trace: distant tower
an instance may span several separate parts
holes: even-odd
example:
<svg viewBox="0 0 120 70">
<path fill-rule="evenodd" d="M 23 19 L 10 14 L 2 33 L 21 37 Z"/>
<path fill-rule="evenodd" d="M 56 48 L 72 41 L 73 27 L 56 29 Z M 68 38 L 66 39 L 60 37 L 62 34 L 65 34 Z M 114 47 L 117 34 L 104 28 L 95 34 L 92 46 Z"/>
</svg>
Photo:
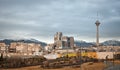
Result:
<svg viewBox="0 0 120 70">
<path fill-rule="evenodd" d="M 100 22 L 97 20 L 95 23 L 97 28 L 96 31 L 96 44 L 98 48 L 99 45 L 99 28 Z"/>
</svg>

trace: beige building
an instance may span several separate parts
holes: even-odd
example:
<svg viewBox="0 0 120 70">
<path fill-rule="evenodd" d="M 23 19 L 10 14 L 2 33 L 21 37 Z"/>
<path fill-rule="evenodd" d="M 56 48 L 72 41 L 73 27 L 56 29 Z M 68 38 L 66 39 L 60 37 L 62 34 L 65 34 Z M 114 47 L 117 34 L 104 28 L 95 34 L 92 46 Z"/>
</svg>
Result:
<svg viewBox="0 0 120 70">
<path fill-rule="evenodd" d="M 10 44 L 10 48 L 9 49 L 11 53 L 16 53 L 24 55 L 31 55 L 35 53 L 35 52 L 39 52 L 42 48 L 40 44 L 30 43 L 18 42 L 14 42 Z"/>
<path fill-rule="evenodd" d="M 5 52 L 7 48 L 5 43 L 1 42 L 0 43 L 0 53 L 4 53 Z"/>
</svg>

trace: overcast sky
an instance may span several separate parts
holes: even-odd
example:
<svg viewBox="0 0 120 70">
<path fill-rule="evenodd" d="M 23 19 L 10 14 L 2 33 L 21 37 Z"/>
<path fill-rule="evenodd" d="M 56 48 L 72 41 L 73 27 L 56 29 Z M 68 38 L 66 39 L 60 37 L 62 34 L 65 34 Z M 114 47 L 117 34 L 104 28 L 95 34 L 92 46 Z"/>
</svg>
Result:
<svg viewBox="0 0 120 70">
<path fill-rule="evenodd" d="M 50 43 L 53 42 L 53 38 L 55 33 L 58 32 L 63 32 L 63 35 L 70 36 L 74 36 L 76 40 L 82 40 L 90 42 L 95 42 L 96 32 L 96 27 L 95 23 L 97 19 L 101 22 L 100 27 L 100 42 L 113 39 L 120 40 L 120 0 L 0 0 L 0 39 L 25 39 L 23 38 L 28 39 L 33 38 L 38 40 Z M 98 12 L 98 17 L 97 15 Z"/>
</svg>

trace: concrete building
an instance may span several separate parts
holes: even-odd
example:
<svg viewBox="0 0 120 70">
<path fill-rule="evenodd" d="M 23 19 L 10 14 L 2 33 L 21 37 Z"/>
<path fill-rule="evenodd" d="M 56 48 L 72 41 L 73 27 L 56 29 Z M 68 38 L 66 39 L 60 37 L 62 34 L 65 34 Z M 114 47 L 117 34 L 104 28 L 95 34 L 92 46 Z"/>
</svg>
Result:
<svg viewBox="0 0 120 70">
<path fill-rule="evenodd" d="M 45 46 L 45 51 L 50 52 L 52 52 L 53 48 L 54 47 L 50 45 L 46 45 L 48 46 Z"/>
<path fill-rule="evenodd" d="M 62 40 L 62 32 L 57 32 L 54 37 L 54 42 L 61 40 Z"/>
<path fill-rule="evenodd" d="M 56 49 L 71 48 L 75 47 L 74 46 L 74 38 L 73 37 L 63 36 L 62 32 L 57 32 L 54 37 L 54 45 Z"/>
<path fill-rule="evenodd" d="M 67 47 L 73 48 L 74 46 L 74 38 L 72 37 L 63 36 L 62 39 L 62 46 Z"/>
<path fill-rule="evenodd" d="M 61 44 L 63 44 L 61 40 L 60 40 L 58 41 L 57 41 L 54 43 L 55 47 L 55 49 L 62 49 L 63 47 L 63 45 Z"/>
<path fill-rule="evenodd" d="M 12 53 L 17 53 L 23 55 L 33 55 L 33 54 L 42 50 L 42 48 L 40 44 L 30 43 L 18 42 L 14 42 L 10 44 L 9 52 Z"/>
<path fill-rule="evenodd" d="M 10 42 L 9 52 L 13 53 L 20 52 L 24 51 L 25 49 L 24 45 L 25 46 L 26 46 L 25 43 L 21 42 L 12 42 L 11 44 Z M 23 51 L 20 51 L 21 50 Z"/>
<path fill-rule="evenodd" d="M 0 53 L 4 53 L 6 51 L 6 47 L 7 48 L 5 43 L 1 42 L 0 43 Z"/>
</svg>

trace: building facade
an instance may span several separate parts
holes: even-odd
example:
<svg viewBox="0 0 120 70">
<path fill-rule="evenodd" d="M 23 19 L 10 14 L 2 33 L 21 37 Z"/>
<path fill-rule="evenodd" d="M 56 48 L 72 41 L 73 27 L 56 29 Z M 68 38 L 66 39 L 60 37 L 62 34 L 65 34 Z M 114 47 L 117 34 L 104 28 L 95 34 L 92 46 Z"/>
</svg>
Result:
<svg viewBox="0 0 120 70">
<path fill-rule="evenodd" d="M 0 53 L 5 53 L 5 52 L 7 48 L 5 43 L 1 42 L 0 43 Z"/>
<path fill-rule="evenodd" d="M 73 48 L 74 46 L 74 37 L 63 36 L 62 32 L 57 32 L 54 37 L 54 45 L 56 49 L 60 49 L 69 48 Z"/>
<path fill-rule="evenodd" d="M 42 48 L 40 44 L 30 43 L 18 42 L 14 42 L 10 44 L 9 52 L 12 53 L 18 53 L 24 55 L 32 55 L 37 52 L 41 52 L 39 51 L 43 49 Z"/>
</svg>

